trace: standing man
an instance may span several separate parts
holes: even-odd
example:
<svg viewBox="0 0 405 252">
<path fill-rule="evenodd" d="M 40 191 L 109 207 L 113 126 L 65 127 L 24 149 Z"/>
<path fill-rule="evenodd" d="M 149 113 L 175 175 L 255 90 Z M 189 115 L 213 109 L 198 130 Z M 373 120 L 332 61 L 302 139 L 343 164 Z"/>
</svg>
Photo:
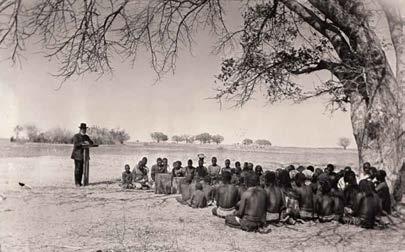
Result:
<svg viewBox="0 0 405 252">
<path fill-rule="evenodd" d="M 72 153 L 71 158 L 74 159 L 75 168 L 74 172 L 75 178 L 75 183 L 76 187 L 82 186 L 83 167 L 84 165 L 84 150 L 83 145 L 93 145 L 93 142 L 86 133 L 87 129 L 86 123 L 81 123 L 80 127 L 78 128 L 80 129 L 79 133 L 75 134 L 73 138 L 73 149 Z"/>
</svg>

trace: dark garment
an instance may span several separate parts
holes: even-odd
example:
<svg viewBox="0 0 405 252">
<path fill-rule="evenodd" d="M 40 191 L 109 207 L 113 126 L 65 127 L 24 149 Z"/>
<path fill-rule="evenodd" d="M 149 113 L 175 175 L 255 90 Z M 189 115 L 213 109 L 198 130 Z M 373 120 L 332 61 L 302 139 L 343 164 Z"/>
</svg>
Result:
<svg viewBox="0 0 405 252">
<path fill-rule="evenodd" d="M 377 186 L 377 193 L 379 197 L 381 200 L 382 206 L 382 210 L 383 210 L 389 214 L 391 214 L 391 201 L 389 189 L 386 183 L 384 182 L 385 183 L 381 183 L 381 186 Z"/>
<path fill-rule="evenodd" d="M 75 185 L 82 185 L 81 180 L 82 182 L 83 171 L 83 167 L 84 161 L 82 160 L 74 160 L 75 168 L 74 174 L 75 176 Z"/>
<path fill-rule="evenodd" d="M 82 146 L 86 140 L 87 141 L 88 141 L 92 146 L 93 142 L 89 137 L 88 135 L 83 135 L 79 133 L 77 134 L 75 134 L 73 138 L 73 149 L 72 153 L 71 158 L 75 160 L 83 160 L 84 158 L 84 149 Z"/>
<path fill-rule="evenodd" d="M 199 179 L 203 179 L 204 178 L 208 175 L 208 171 L 206 167 L 204 166 L 201 167 L 197 166 L 196 169 L 196 174 Z"/>
<path fill-rule="evenodd" d="M 233 215 L 229 215 L 225 217 L 225 224 L 230 227 L 234 228 L 238 228 L 248 232 L 253 232 L 258 231 L 259 228 L 263 226 L 263 222 L 261 221 L 256 221 L 248 220 L 250 219 L 244 217 L 239 219 L 237 216 Z"/>
</svg>

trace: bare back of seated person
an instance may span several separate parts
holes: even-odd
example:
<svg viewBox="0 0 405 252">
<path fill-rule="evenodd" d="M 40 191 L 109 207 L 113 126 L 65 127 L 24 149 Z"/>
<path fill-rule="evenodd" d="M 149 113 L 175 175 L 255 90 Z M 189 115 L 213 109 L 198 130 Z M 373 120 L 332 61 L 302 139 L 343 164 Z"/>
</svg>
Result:
<svg viewBox="0 0 405 252">
<path fill-rule="evenodd" d="M 357 195 L 353 211 L 353 215 L 361 219 L 362 221 L 361 225 L 366 228 L 373 228 L 374 226 L 376 217 L 380 215 L 382 207 L 381 206 L 381 201 L 378 196 L 374 191 L 374 187 L 371 181 L 364 180 L 360 182 L 359 187 L 360 187 L 360 191 Z"/>
<path fill-rule="evenodd" d="M 306 185 L 305 184 L 305 180 L 306 178 L 304 174 L 300 173 L 298 173 L 295 178 L 295 181 L 297 186 L 293 189 L 298 196 L 298 200 L 300 209 L 308 212 L 312 212 L 313 210 L 313 192 L 311 187 Z"/>
<path fill-rule="evenodd" d="M 216 189 L 216 193 L 215 198 L 216 198 L 217 206 L 225 209 L 229 209 L 234 208 L 239 200 L 239 193 L 238 188 L 234 185 L 230 184 L 231 180 L 231 174 L 227 172 L 223 174 L 223 184 Z"/>
<path fill-rule="evenodd" d="M 268 201 L 267 212 L 270 213 L 281 213 L 284 207 L 284 203 L 283 196 L 281 188 L 276 185 L 276 174 L 273 172 L 269 172 L 264 174 L 265 189 Z"/>
<path fill-rule="evenodd" d="M 191 196 L 190 205 L 193 208 L 202 208 L 207 207 L 207 199 L 205 194 L 202 189 L 203 189 L 201 184 L 199 183 L 198 182 L 195 186 L 195 190 Z"/>
</svg>

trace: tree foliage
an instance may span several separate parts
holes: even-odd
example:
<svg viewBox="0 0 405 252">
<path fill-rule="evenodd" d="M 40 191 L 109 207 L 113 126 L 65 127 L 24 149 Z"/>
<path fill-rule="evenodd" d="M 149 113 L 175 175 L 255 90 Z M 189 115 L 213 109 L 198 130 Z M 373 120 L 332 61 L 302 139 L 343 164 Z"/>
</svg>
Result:
<svg viewBox="0 0 405 252">
<path fill-rule="evenodd" d="M 151 133 L 151 136 L 152 140 L 156 141 L 157 143 L 164 142 L 168 140 L 168 136 L 161 132 L 155 132 Z"/>
<path fill-rule="evenodd" d="M 262 146 L 270 146 L 272 145 L 270 141 L 265 139 L 259 139 L 255 141 L 255 144 Z"/>
<path fill-rule="evenodd" d="M 211 138 L 212 136 L 208 133 L 202 133 L 200 134 L 199 134 L 195 136 L 195 140 L 200 142 L 202 144 L 210 143 L 211 142 Z"/>
<path fill-rule="evenodd" d="M 253 144 L 253 140 L 251 139 L 244 139 L 242 142 L 243 145 L 249 145 Z"/>
<path fill-rule="evenodd" d="M 224 137 L 220 135 L 216 134 L 217 135 L 212 135 L 211 138 L 212 142 L 217 143 L 215 144 L 219 144 L 224 141 Z"/>
<path fill-rule="evenodd" d="M 339 138 L 338 142 L 338 146 L 344 147 L 343 148 L 345 151 L 347 148 L 351 143 L 350 139 L 345 137 L 340 137 L 342 138 Z"/>
<path fill-rule="evenodd" d="M 171 140 L 177 143 L 184 141 L 184 138 L 180 136 L 176 135 L 173 135 L 171 138 Z"/>
</svg>

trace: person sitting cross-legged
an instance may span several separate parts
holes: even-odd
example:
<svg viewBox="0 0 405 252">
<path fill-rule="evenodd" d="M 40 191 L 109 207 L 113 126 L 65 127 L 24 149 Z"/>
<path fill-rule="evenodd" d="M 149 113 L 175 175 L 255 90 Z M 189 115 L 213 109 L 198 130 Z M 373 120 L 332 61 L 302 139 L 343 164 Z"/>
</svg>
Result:
<svg viewBox="0 0 405 252">
<path fill-rule="evenodd" d="M 193 208 L 203 208 L 207 207 L 207 199 L 203 190 L 203 187 L 201 183 L 197 182 L 195 186 L 195 190 L 192 195 L 190 201 L 189 205 Z"/>
<path fill-rule="evenodd" d="M 285 208 L 282 190 L 281 189 L 276 183 L 276 173 L 272 171 L 270 171 L 265 173 L 264 177 L 265 177 L 265 189 L 268 200 L 268 203 L 266 215 L 266 220 L 267 224 L 275 224 L 279 222 L 280 220 L 281 213 Z"/>
<path fill-rule="evenodd" d="M 265 191 L 259 184 L 259 178 L 254 174 L 250 174 L 245 178 L 247 183 L 248 188 L 242 195 L 240 202 L 239 208 L 234 215 L 229 215 L 225 217 L 225 224 L 229 226 L 234 228 L 238 228 L 248 232 L 257 231 L 262 227 L 263 227 L 266 221 L 267 201 L 267 196 Z"/>
<path fill-rule="evenodd" d="M 130 170 L 130 167 L 127 163 L 125 166 L 125 170 L 122 174 L 122 179 L 121 183 L 122 188 L 127 189 L 133 189 L 134 187 L 132 182 L 133 180 L 133 176 Z"/>
<path fill-rule="evenodd" d="M 222 175 L 222 180 L 223 184 L 218 187 L 215 192 L 215 198 L 217 206 L 212 209 L 212 214 L 219 217 L 224 218 L 228 215 L 232 215 L 234 213 L 236 204 L 239 200 L 239 194 L 238 189 L 235 185 L 231 184 L 231 179 L 232 175 L 228 172 L 224 172 Z"/>
</svg>

